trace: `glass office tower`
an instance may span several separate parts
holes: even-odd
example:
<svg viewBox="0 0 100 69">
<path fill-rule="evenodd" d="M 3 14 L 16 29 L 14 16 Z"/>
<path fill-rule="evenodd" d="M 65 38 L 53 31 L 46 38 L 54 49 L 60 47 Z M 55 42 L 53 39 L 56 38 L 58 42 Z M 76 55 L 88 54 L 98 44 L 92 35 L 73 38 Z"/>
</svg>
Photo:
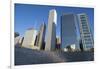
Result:
<svg viewBox="0 0 100 69">
<path fill-rule="evenodd" d="M 77 25 L 76 21 L 77 23 L 76 19 L 76 15 L 74 14 L 63 14 L 61 17 L 61 48 L 63 49 L 68 47 L 66 46 L 73 46 L 74 45 L 77 50 L 79 47 L 78 48 L 79 44 L 78 46 L 77 36 L 76 23 Z"/>
<path fill-rule="evenodd" d="M 93 36 L 91 32 L 89 24 L 87 15 L 84 13 L 80 14 L 78 14 L 79 25 L 80 33 L 80 38 L 82 43 L 83 49 L 84 50 L 88 50 L 92 48 L 93 48 Z"/>
</svg>

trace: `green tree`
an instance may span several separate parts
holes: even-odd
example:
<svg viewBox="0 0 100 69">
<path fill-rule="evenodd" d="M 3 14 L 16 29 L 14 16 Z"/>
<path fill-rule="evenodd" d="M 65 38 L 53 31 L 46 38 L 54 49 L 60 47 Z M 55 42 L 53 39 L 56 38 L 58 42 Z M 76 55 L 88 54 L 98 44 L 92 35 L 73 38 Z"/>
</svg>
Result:
<svg viewBox="0 0 100 69">
<path fill-rule="evenodd" d="M 20 35 L 18 32 L 15 32 L 14 35 L 15 38 Z"/>
</svg>

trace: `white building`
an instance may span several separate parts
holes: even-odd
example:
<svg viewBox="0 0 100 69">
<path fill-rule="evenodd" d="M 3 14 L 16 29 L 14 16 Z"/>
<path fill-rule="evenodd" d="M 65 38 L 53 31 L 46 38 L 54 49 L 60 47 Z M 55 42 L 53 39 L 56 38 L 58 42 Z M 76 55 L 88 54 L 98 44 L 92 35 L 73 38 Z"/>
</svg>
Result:
<svg viewBox="0 0 100 69">
<path fill-rule="evenodd" d="M 93 48 L 94 44 L 93 37 L 89 24 L 87 15 L 84 13 L 80 14 L 78 14 L 79 25 L 80 33 L 80 37 L 82 42 L 83 48 L 84 50 L 88 50 L 92 48 Z"/>
<path fill-rule="evenodd" d="M 49 11 L 48 25 L 48 27 L 46 37 L 46 41 L 45 50 L 47 51 L 54 50 L 55 49 L 56 41 L 56 30 L 57 18 L 57 14 L 55 9 L 53 9 Z"/>
<path fill-rule="evenodd" d="M 45 33 L 46 27 L 45 23 L 43 23 L 40 28 L 39 32 L 38 33 L 38 39 L 37 44 L 40 49 L 44 49 L 45 47 L 44 43 L 46 42 L 44 42 L 45 38 Z"/>
<path fill-rule="evenodd" d="M 37 49 L 39 48 L 34 46 L 37 34 L 37 31 L 32 28 L 31 28 L 29 29 L 25 32 L 25 34 L 24 39 L 22 45 L 22 47 L 33 49 Z"/>
<path fill-rule="evenodd" d="M 22 45 L 24 37 L 20 37 L 19 42 L 20 45 Z"/>
<path fill-rule="evenodd" d="M 21 36 L 18 36 L 14 38 L 14 45 L 16 46 L 18 43 L 19 45 L 20 37 Z"/>
</svg>

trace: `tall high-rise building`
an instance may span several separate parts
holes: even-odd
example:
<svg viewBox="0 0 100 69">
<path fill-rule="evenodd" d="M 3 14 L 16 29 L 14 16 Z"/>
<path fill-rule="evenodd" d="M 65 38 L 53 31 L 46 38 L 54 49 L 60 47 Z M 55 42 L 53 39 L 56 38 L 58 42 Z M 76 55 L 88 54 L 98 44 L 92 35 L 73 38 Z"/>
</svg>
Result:
<svg viewBox="0 0 100 69">
<path fill-rule="evenodd" d="M 76 16 L 75 14 L 63 14 L 61 17 L 61 48 L 63 51 L 66 47 L 67 49 L 67 45 L 68 46 L 74 45 L 77 50 L 79 47 L 77 39 L 77 32 L 76 27 L 77 23 Z"/>
<path fill-rule="evenodd" d="M 56 37 L 56 50 L 60 50 L 61 41 L 60 37 Z"/>
<path fill-rule="evenodd" d="M 33 49 L 36 48 L 34 44 L 35 44 L 36 37 L 37 35 L 37 31 L 35 29 L 31 28 L 29 28 L 25 33 L 24 39 L 22 45 L 22 47 Z"/>
<path fill-rule="evenodd" d="M 93 40 L 93 36 L 91 31 L 90 28 L 87 15 L 84 13 L 80 14 L 78 14 L 79 26 L 80 32 L 80 36 L 83 48 L 83 50 L 88 50 L 92 48 L 93 48 L 93 44 L 94 44 Z"/>
<path fill-rule="evenodd" d="M 18 45 L 21 37 L 19 36 L 18 36 L 14 38 L 14 44 L 15 46 Z"/>
<path fill-rule="evenodd" d="M 45 41 L 45 35 L 46 27 L 45 23 L 43 23 L 40 28 L 39 33 L 38 31 L 38 36 L 37 47 L 38 45 L 40 49 L 44 49 L 45 48 L 45 44 L 44 39 Z"/>
<path fill-rule="evenodd" d="M 25 37 L 20 37 L 19 43 L 22 47 L 22 45 L 24 38 Z"/>
<path fill-rule="evenodd" d="M 48 25 L 48 27 L 46 37 L 46 41 L 45 50 L 47 51 L 54 50 L 55 49 L 56 41 L 56 28 L 57 18 L 57 14 L 55 9 L 53 9 L 49 11 Z"/>
</svg>

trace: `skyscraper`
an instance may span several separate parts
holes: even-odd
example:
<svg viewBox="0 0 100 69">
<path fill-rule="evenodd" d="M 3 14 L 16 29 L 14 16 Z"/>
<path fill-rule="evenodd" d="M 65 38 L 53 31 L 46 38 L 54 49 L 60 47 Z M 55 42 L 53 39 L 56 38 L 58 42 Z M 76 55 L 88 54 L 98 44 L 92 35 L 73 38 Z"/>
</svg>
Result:
<svg viewBox="0 0 100 69">
<path fill-rule="evenodd" d="M 77 36 L 76 23 L 77 25 L 76 20 L 76 15 L 74 14 L 63 14 L 61 17 L 61 49 L 64 50 L 64 48 L 67 48 L 67 46 L 75 45 L 76 48 L 78 48 L 79 44 L 78 46 Z"/>
<path fill-rule="evenodd" d="M 92 48 L 93 48 L 93 36 L 91 31 L 90 28 L 87 15 L 84 13 L 80 14 L 78 14 L 79 25 L 80 31 L 80 36 L 83 48 L 83 50 L 88 50 Z"/>
<path fill-rule="evenodd" d="M 33 49 L 35 49 L 36 48 L 34 44 L 35 44 L 36 37 L 37 33 L 37 31 L 32 28 L 29 28 L 25 33 L 24 39 L 22 45 L 22 47 Z"/>
<path fill-rule="evenodd" d="M 46 27 L 45 23 L 43 23 L 40 28 L 39 32 L 38 33 L 38 41 L 37 45 L 41 48 L 39 49 L 44 49 L 45 48 L 45 44 L 44 39 L 45 41 L 45 35 Z"/>
<path fill-rule="evenodd" d="M 60 50 L 61 40 L 59 36 L 57 36 L 56 39 L 56 50 Z"/>
<path fill-rule="evenodd" d="M 48 25 L 48 27 L 46 37 L 46 41 L 45 50 L 50 51 L 50 50 L 54 50 L 55 49 L 56 41 L 56 26 L 57 18 L 57 14 L 55 9 L 53 9 L 49 11 Z"/>
<path fill-rule="evenodd" d="M 14 45 L 17 46 L 15 45 L 19 44 L 20 38 L 22 37 L 18 36 L 14 38 Z"/>
</svg>

